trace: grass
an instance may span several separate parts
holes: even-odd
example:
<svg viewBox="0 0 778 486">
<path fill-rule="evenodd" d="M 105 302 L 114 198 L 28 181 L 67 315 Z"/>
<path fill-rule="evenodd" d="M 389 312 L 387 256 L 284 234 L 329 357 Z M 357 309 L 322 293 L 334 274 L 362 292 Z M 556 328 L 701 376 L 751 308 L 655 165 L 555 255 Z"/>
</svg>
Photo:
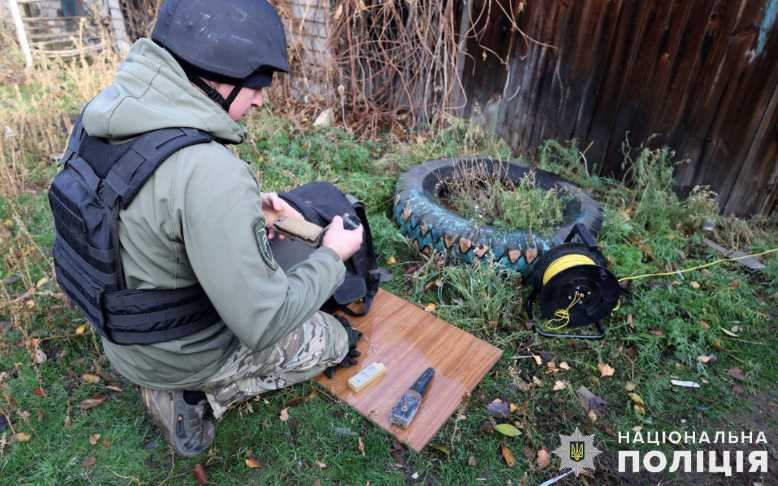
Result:
<svg viewBox="0 0 778 486">
<path fill-rule="evenodd" d="M 54 281 L 49 254 L 53 233 L 44 187 L 55 168 L 47 157 L 62 146 L 63 114 L 86 98 L 93 78 L 64 100 L 43 98 L 61 92 L 45 76 L 71 79 L 73 73 L 36 73 L 31 83 L 1 91 L 0 108 L 19 138 L 2 146 L 0 190 L 0 484 L 95 483 L 99 484 L 192 483 L 192 467 L 201 462 L 213 484 L 411 484 L 526 484 L 537 484 L 558 473 L 558 459 L 542 470 L 537 467 L 537 451 L 557 448 L 560 433 L 571 433 L 575 427 L 595 436 L 595 445 L 604 451 L 591 484 L 618 484 L 627 480 L 616 472 L 617 433 L 642 426 L 643 430 L 742 430 L 753 401 L 777 402 L 773 351 L 778 344 L 774 306 L 778 303 L 778 257 L 766 257 L 767 270 L 755 275 L 732 263 L 688 274 L 634 281 L 630 296 L 610 318 L 608 338 L 597 343 L 541 339 L 526 327 L 521 308 L 527 291 L 517 276 L 489 266 L 445 267 L 436 259 L 414 255 L 388 216 L 396 178 L 403 169 L 429 158 L 476 155 L 506 158 L 511 154 L 505 144 L 476 128 L 454 121 L 448 128 L 402 141 L 388 136 L 375 140 L 360 140 L 341 128 L 316 129 L 272 114 L 269 108 L 250 121 L 251 140 L 237 149 L 255 168 L 264 190 L 281 190 L 315 179 L 326 179 L 367 201 L 380 261 L 396 275 L 386 288 L 422 306 L 433 303 L 440 317 L 504 349 L 504 356 L 421 454 L 409 451 L 347 407 L 307 383 L 266 395 L 226 415 L 210 453 L 197 459 L 175 458 L 143 413 L 136 389 L 112 373 L 93 333 L 83 331 L 84 318 L 65 304 Z M 620 276 L 676 270 L 706 262 L 718 257 L 701 242 L 703 233 L 727 246 L 733 242 L 757 252 L 778 246 L 776 223 L 717 217 L 708 192 L 699 188 L 690 199 L 681 200 L 671 191 L 673 156 L 668 150 L 641 150 L 631 163 L 633 184 L 592 176 L 576 144 L 547 141 L 536 163 L 578 182 L 607 207 L 600 243 L 613 271 Z M 498 396 L 519 406 L 511 416 L 522 435 L 509 439 L 491 431 L 486 405 Z M 573 390 L 582 385 L 608 401 L 608 413 L 591 422 Z M 32 126 L 52 136 L 35 145 L 22 135 Z M 691 391 L 670 386 L 670 378 L 698 381 L 703 387 Z M 774 412 L 756 420 L 761 430 L 778 431 Z M 500 443 L 512 449 L 518 463 L 510 469 L 499 454 Z M 646 404 L 637 409 L 624 387 L 630 382 Z M 98 407 L 82 410 L 83 399 L 104 398 Z M 22 109 L 44 111 L 50 118 L 23 111 L 16 119 L 5 114 Z M 733 366 L 743 370 L 746 381 L 737 381 L 727 373 Z M 602 377 L 597 364 L 608 363 L 616 373 Z M 697 357 L 714 354 L 717 360 L 703 365 Z M 279 421 L 280 410 L 289 407 L 289 421 Z M 261 467 L 249 469 L 245 459 L 254 457 Z M 101 377 L 98 383 L 85 382 L 84 373 Z M 659 480 L 645 475 L 637 483 Z M 557 380 L 568 385 L 554 392 Z M 559 370 L 563 360 L 571 369 Z"/>
<path fill-rule="evenodd" d="M 527 229 L 531 231 L 542 232 L 562 222 L 564 208 L 567 201 L 564 193 L 556 188 L 548 190 L 537 186 L 535 169 L 528 171 L 517 183 L 507 177 L 507 165 L 498 163 L 490 169 L 481 161 L 472 164 L 462 164 L 455 167 L 452 176 L 441 182 L 442 202 L 453 211 L 481 225 L 488 225 L 506 229 Z"/>
</svg>

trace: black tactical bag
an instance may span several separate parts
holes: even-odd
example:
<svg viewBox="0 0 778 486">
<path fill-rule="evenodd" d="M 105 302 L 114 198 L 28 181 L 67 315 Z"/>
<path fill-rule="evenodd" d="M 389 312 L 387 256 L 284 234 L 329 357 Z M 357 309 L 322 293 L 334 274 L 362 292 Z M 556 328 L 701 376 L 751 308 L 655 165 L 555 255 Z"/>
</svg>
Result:
<svg viewBox="0 0 778 486">
<path fill-rule="evenodd" d="M 344 216 L 346 214 L 356 217 L 362 224 L 364 231 L 362 247 L 345 263 L 347 271 L 344 282 L 321 309 L 330 312 L 340 310 L 350 315 L 358 316 L 367 314 L 382 281 L 387 280 L 389 274 L 383 269 L 379 268 L 364 204 L 352 196 L 344 193 L 328 182 L 315 181 L 278 195 L 304 216 L 307 221 L 323 227 L 328 225 L 336 215 Z M 287 269 L 305 258 L 314 249 L 307 244 L 276 240 L 271 243 L 274 255 L 281 266 Z M 352 304 L 361 304 L 361 309 L 357 310 Z"/>
</svg>

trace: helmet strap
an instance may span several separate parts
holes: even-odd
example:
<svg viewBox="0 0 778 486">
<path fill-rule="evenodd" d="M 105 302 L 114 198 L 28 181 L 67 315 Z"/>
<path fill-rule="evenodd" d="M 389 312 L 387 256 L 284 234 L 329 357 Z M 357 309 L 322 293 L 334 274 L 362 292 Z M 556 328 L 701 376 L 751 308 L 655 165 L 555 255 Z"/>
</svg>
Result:
<svg viewBox="0 0 778 486">
<path fill-rule="evenodd" d="M 231 105 L 238 95 L 243 87 L 241 82 L 240 84 L 235 85 L 226 100 L 224 100 L 223 108 L 228 112 Z"/>
<path fill-rule="evenodd" d="M 240 92 L 242 88 L 241 84 L 236 85 L 226 99 L 215 89 L 199 76 L 193 75 L 189 77 L 191 82 L 205 93 L 207 97 L 222 107 L 228 114 L 231 105 Z"/>
</svg>

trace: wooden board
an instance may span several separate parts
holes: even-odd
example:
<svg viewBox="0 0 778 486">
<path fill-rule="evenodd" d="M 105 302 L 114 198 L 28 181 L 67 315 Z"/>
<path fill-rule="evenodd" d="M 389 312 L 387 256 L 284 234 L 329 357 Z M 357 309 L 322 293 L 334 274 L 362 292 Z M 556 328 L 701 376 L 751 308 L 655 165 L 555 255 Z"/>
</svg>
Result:
<svg viewBox="0 0 778 486">
<path fill-rule="evenodd" d="M 737 258 L 746 256 L 747 254 L 737 250 L 729 250 L 706 238 L 703 238 L 703 242 L 708 246 L 727 258 Z M 737 263 L 750 269 L 756 271 L 762 271 L 765 267 L 765 266 L 758 257 L 747 257 L 740 260 L 736 260 Z"/>
<path fill-rule="evenodd" d="M 498 348 L 442 320 L 414 305 L 388 292 L 380 290 L 367 317 L 351 319 L 352 325 L 365 334 L 357 349 L 363 354 L 357 366 L 346 369 L 338 369 L 332 381 L 321 375 L 315 380 L 333 394 L 356 409 L 361 414 L 396 437 L 401 442 L 419 452 L 428 443 L 459 405 L 464 395 L 472 390 L 503 354 Z M 417 415 L 408 430 L 390 424 L 388 419 L 391 408 L 427 367 L 434 367 L 436 372 Z M 348 379 L 372 362 L 382 362 L 388 369 L 381 380 L 373 383 L 358 393 L 353 392 L 347 385 Z"/>
</svg>

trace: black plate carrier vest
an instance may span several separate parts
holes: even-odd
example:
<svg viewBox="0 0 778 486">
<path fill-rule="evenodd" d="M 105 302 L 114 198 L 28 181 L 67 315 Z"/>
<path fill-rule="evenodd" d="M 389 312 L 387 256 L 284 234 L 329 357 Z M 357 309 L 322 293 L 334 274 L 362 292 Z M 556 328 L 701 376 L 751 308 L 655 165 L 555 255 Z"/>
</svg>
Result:
<svg viewBox="0 0 778 486">
<path fill-rule="evenodd" d="M 169 156 L 186 146 L 209 142 L 213 139 L 205 132 L 188 128 L 174 128 L 152 131 L 124 143 L 112 144 L 103 139 L 89 136 L 78 119 L 62 159 L 63 168 L 55 177 L 49 189 L 49 200 L 54 218 L 56 233 L 53 252 L 57 280 L 66 294 L 85 314 L 96 331 L 109 340 L 121 345 L 158 343 L 184 337 L 199 331 L 219 321 L 219 316 L 200 285 L 174 290 L 127 290 L 121 262 L 118 227 L 119 211 L 128 207 L 146 181 Z"/>
</svg>

